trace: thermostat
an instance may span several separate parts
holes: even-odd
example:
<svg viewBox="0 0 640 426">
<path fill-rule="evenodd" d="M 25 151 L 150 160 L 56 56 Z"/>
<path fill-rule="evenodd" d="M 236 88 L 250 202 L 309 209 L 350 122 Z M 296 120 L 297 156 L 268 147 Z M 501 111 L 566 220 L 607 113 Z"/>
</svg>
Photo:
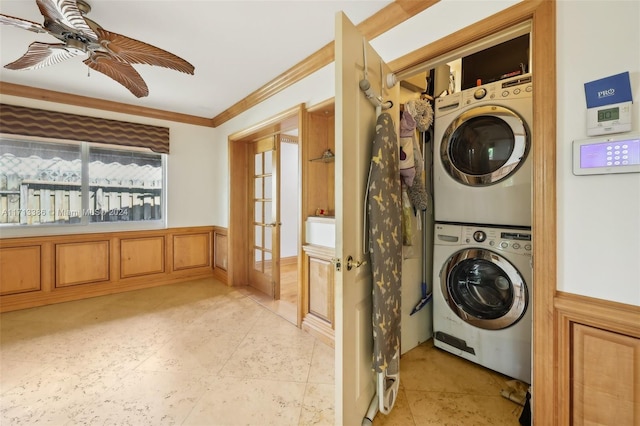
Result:
<svg viewBox="0 0 640 426">
<path fill-rule="evenodd" d="M 587 135 L 592 136 L 617 133 L 627 132 L 631 131 L 632 125 L 631 121 L 632 105 L 633 100 L 631 90 L 629 72 L 625 72 L 619 74 L 593 81 L 585 84 L 585 91 L 587 107 Z"/>
<path fill-rule="evenodd" d="M 616 137 L 596 138 L 573 141 L 573 171 L 574 175 L 587 175 L 640 172 L 640 134 L 627 134 Z"/>
<path fill-rule="evenodd" d="M 626 132 L 630 131 L 632 126 L 631 119 L 632 102 L 621 102 L 623 103 L 611 104 L 600 107 L 596 107 L 587 109 L 587 136 L 593 136 L 607 134 Z"/>
</svg>

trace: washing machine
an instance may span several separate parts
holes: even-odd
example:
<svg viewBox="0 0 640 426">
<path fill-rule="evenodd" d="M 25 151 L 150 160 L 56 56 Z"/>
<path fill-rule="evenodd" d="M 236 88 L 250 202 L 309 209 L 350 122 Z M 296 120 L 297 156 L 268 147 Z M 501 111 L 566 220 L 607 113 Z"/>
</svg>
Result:
<svg viewBox="0 0 640 426">
<path fill-rule="evenodd" d="M 531 74 L 526 74 L 476 87 L 436 99 L 434 115 L 434 158 L 433 162 L 435 221 L 516 226 L 532 226 L 532 161 L 530 153 L 533 110 L 532 97 L 533 88 Z"/>
<path fill-rule="evenodd" d="M 532 281 L 532 241 L 530 228 L 511 228 L 435 223 L 434 235 L 433 324 L 435 346 L 490 369 L 531 384 L 532 334 L 531 285 Z"/>
</svg>

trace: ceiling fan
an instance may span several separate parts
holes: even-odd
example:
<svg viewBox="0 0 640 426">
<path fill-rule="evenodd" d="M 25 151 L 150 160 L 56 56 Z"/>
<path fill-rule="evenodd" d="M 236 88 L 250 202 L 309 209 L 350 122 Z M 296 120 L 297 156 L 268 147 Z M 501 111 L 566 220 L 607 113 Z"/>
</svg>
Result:
<svg viewBox="0 0 640 426">
<path fill-rule="evenodd" d="M 0 14 L 0 23 L 17 27 L 37 33 L 48 33 L 63 43 L 51 43 L 33 42 L 24 55 L 15 61 L 6 65 L 5 68 L 15 70 L 26 70 L 35 69 L 55 64 L 76 56 L 87 54 L 88 56 L 83 62 L 90 68 L 106 75 L 124 86 L 134 95 L 139 98 L 149 95 L 148 87 L 140 75 L 131 64 L 145 64 L 163 67 L 194 75 L 194 67 L 187 61 L 171 53 L 146 43 L 106 30 L 85 16 L 92 9 L 85 0 L 35 0 L 44 20 L 43 25 L 28 20 Z"/>
</svg>

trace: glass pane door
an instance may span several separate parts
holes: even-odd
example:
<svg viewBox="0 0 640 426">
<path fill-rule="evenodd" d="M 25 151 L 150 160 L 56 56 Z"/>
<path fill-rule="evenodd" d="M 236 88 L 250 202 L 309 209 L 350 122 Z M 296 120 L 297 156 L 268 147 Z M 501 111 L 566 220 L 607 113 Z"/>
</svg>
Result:
<svg viewBox="0 0 640 426">
<path fill-rule="evenodd" d="M 250 276 L 250 284 L 257 289 L 273 297 L 277 297 L 279 272 L 278 270 L 279 254 L 277 247 L 279 224 L 279 215 L 277 209 L 277 158 L 275 138 L 271 137 L 255 142 L 253 152 L 253 175 L 251 203 L 253 212 L 252 221 L 252 258 Z"/>
</svg>

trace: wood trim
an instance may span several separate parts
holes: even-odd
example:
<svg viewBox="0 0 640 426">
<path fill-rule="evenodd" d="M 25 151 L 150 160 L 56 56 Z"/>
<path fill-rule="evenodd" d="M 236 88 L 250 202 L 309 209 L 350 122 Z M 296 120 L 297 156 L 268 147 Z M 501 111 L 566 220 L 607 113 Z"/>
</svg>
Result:
<svg viewBox="0 0 640 426">
<path fill-rule="evenodd" d="M 139 116 L 206 127 L 214 127 L 211 119 L 205 118 L 163 110 L 138 106 L 88 97 L 21 85 L 4 82 L 0 82 L 0 94 L 40 100 L 101 110 L 116 112 L 135 116 Z"/>
<path fill-rule="evenodd" d="M 308 76 L 334 61 L 334 42 L 331 42 L 314 53 L 229 108 L 212 118 L 213 127 L 217 127 Z M 366 38 L 370 40 L 385 32 L 439 2 L 439 0 L 416 1 L 412 0 L 397 0 L 356 26 Z"/>
<path fill-rule="evenodd" d="M 553 303 L 557 312 L 557 319 L 553 334 L 557 336 L 558 353 L 557 362 L 557 373 L 553 380 L 557 382 L 556 391 L 563 398 L 558 398 L 557 405 L 554 409 L 555 418 L 552 424 L 567 425 L 572 423 L 572 363 L 574 342 L 573 337 L 573 327 L 576 323 L 629 336 L 640 339 L 640 307 L 573 294 L 558 291 Z"/>
<path fill-rule="evenodd" d="M 534 92 L 533 97 L 533 132 L 534 138 L 532 146 L 533 164 L 533 257 L 534 261 L 533 274 L 533 377 L 535 401 L 533 405 L 533 414 L 536 424 L 545 425 L 558 424 L 557 406 L 560 395 L 554 384 L 558 382 L 558 351 L 555 333 L 548 331 L 555 330 L 555 313 L 553 302 L 557 287 L 557 238 L 556 169 L 557 165 L 556 126 L 557 109 L 556 82 L 556 1 L 541 1 L 533 13 L 532 43 Z"/>
<path fill-rule="evenodd" d="M 574 294 L 562 292 L 557 292 L 557 296 L 554 299 L 554 305 L 559 314 L 563 315 L 564 320 L 568 318 L 575 322 L 624 334 L 640 339 L 640 306 L 626 304 L 610 301 Z"/>
</svg>

